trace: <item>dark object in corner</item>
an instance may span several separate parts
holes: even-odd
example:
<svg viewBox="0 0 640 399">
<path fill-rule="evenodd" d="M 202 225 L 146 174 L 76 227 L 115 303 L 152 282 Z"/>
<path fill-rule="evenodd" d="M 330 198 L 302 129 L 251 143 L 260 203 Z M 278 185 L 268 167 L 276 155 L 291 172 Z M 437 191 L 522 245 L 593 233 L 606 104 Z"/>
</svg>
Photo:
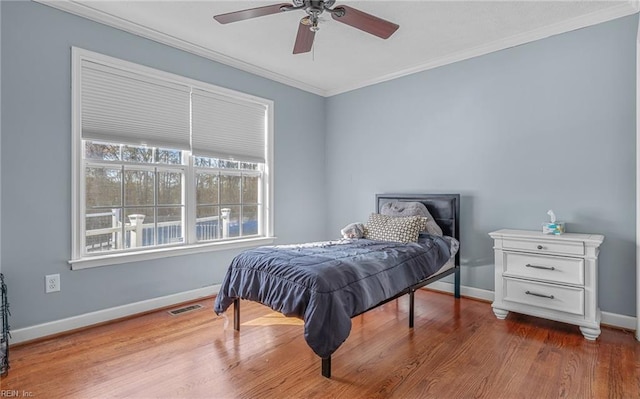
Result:
<svg viewBox="0 0 640 399">
<path fill-rule="evenodd" d="M 10 336 L 9 331 L 8 319 L 9 311 L 9 305 L 7 299 L 7 288 L 5 283 L 3 274 L 0 273 L 1 301 L 1 308 L 0 308 L 2 323 L 2 334 L 0 338 L 0 375 L 3 376 L 8 375 L 9 363 L 8 357 L 9 353 L 9 345 L 8 341 Z"/>
</svg>

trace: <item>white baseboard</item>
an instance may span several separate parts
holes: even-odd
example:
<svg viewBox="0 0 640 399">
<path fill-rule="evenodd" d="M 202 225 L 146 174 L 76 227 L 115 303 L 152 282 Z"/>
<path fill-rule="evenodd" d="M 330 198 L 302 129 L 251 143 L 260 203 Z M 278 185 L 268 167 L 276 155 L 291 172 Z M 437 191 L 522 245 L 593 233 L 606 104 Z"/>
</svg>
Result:
<svg viewBox="0 0 640 399">
<path fill-rule="evenodd" d="M 601 312 L 601 323 L 605 325 L 621 328 L 628 330 L 636 330 L 636 318 L 634 317 L 623 315 L 607 312 Z"/>
<path fill-rule="evenodd" d="M 601 312 L 601 323 L 609 326 L 626 329 L 627 330 L 636 330 L 637 322 L 635 317 L 606 312 Z M 464 286 L 460 286 L 461 295 L 466 297 L 493 302 L 494 298 L 494 292 L 487 290 Z M 425 287 L 426 288 L 449 293 L 454 293 L 454 287 L 453 283 L 437 281 Z"/>
<path fill-rule="evenodd" d="M 221 285 L 214 285 L 193 290 L 124 305 L 50 322 L 11 331 L 11 344 L 16 344 L 105 322 L 193 300 L 217 294 Z M 602 312 L 602 323 L 610 326 L 632 330 L 636 330 L 636 318 L 608 312 Z M 461 296 L 492 302 L 494 298 L 494 292 L 473 287 L 460 286 Z M 453 283 L 437 281 L 427 286 L 431 289 L 449 293 L 454 293 Z"/>
<path fill-rule="evenodd" d="M 492 291 L 471 287 L 460 285 L 460 295 L 471 298 L 478 299 L 490 302 L 493 302 L 494 298 L 494 292 Z M 450 293 L 454 293 L 454 284 L 452 283 L 440 281 L 435 281 L 424 288 L 432 289 L 438 291 Z"/>
<path fill-rule="evenodd" d="M 11 335 L 10 344 L 16 344 L 32 340 L 105 322 L 182 303 L 213 295 L 219 293 L 220 285 L 214 285 L 193 290 L 151 299 L 97 311 L 37 325 L 14 330 L 11 330 Z"/>
</svg>

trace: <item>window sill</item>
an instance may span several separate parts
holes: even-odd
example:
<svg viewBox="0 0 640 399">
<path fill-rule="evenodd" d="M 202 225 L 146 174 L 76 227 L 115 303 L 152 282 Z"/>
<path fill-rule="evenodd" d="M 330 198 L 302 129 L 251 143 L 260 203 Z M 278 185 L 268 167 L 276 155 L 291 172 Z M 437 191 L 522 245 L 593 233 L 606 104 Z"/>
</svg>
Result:
<svg viewBox="0 0 640 399">
<path fill-rule="evenodd" d="M 238 240 L 177 247 L 159 248 L 146 251 L 101 255 L 82 258 L 68 261 L 72 270 L 77 270 L 112 265 L 142 261 L 207 252 L 235 249 L 240 249 L 272 244 L 276 238 L 274 237 L 261 237 Z"/>
</svg>

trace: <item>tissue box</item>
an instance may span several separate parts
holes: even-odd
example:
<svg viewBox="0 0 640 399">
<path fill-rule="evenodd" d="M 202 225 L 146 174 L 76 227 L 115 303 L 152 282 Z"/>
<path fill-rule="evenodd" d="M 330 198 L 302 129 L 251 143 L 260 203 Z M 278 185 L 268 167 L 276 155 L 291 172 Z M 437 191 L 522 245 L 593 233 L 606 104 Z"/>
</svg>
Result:
<svg viewBox="0 0 640 399">
<path fill-rule="evenodd" d="M 552 222 L 547 222 L 542 224 L 542 230 L 543 234 L 550 234 L 559 235 L 564 233 L 565 231 L 565 223 L 563 222 L 558 222 L 550 223 Z"/>
</svg>

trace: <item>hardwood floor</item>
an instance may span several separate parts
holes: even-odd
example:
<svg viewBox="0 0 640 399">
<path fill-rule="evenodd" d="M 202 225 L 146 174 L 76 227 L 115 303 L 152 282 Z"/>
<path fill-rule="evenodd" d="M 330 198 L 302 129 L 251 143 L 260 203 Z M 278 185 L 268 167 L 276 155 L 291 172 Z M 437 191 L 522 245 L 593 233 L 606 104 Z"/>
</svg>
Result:
<svg viewBox="0 0 640 399">
<path fill-rule="evenodd" d="M 224 319 L 213 314 L 212 300 L 200 301 L 205 308 L 175 316 L 162 311 L 48 340 L 11 348 L 9 375 L 1 380 L 2 397 L 8 397 L 14 389 L 20 397 L 53 398 L 386 398 L 640 398 L 640 345 L 631 332 L 605 328 L 596 343 L 585 340 L 577 327 L 512 313 L 503 321 L 496 319 L 489 304 L 469 299 L 456 300 L 450 295 L 421 290 L 416 295 L 415 329 L 408 329 L 408 298 L 402 298 L 353 319 L 352 334 L 333 356 L 332 379 L 320 375 L 320 360 L 304 342 L 302 324 L 296 319 L 287 319 L 260 305 L 243 300 L 241 332 L 232 331 L 232 319 L 224 330 Z"/>
</svg>

